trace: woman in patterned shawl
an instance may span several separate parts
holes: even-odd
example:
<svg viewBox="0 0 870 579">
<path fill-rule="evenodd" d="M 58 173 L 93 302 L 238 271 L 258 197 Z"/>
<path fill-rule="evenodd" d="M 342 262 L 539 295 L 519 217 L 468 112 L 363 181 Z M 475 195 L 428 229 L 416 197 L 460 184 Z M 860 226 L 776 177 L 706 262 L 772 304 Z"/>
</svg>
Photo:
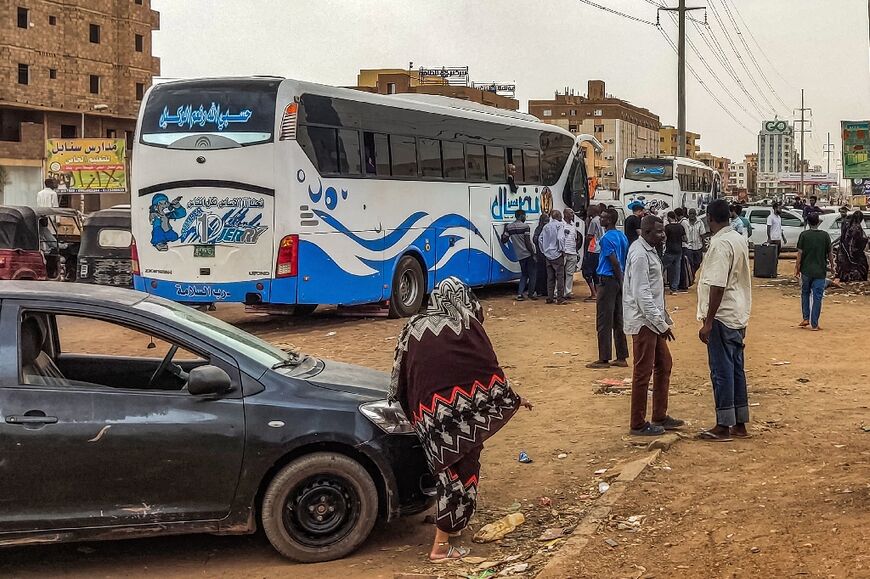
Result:
<svg viewBox="0 0 870 579">
<path fill-rule="evenodd" d="M 864 222 L 863 214 L 859 211 L 855 211 L 846 221 L 844 217 L 845 226 L 843 227 L 837 254 L 837 271 L 834 276 L 838 282 L 845 282 L 868 281 L 868 261 L 865 251 L 868 244 L 868 238 L 863 228 Z"/>
<path fill-rule="evenodd" d="M 449 546 L 449 536 L 460 534 L 475 511 L 480 467 L 480 455 L 484 441 L 504 426 L 521 405 L 531 410 L 532 405 L 512 390 L 499 364 L 491 343 L 482 326 L 484 316 L 480 304 L 469 288 L 457 278 L 450 277 L 439 283 L 432 293 L 426 313 L 413 317 L 399 335 L 392 374 L 390 400 L 398 400 L 421 441 L 431 469 L 436 478 L 436 535 L 429 559 L 435 563 L 467 556 L 468 550 Z"/>
</svg>

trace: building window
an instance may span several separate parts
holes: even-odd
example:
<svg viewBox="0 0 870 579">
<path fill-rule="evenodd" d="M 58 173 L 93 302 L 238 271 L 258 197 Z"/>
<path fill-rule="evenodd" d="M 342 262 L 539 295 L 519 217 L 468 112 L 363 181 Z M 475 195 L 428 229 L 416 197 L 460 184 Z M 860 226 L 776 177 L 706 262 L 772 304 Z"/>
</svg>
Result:
<svg viewBox="0 0 870 579">
<path fill-rule="evenodd" d="M 144 83 L 135 83 L 135 89 L 136 99 L 137 101 L 141 101 L 143 99 L 144 95 L 144 89 L 145 91 Z"/>
<path fill-rule="evenodd" d="M 552 115 L 552 110 L 550 109 L 545 109 L 542 111 L 542 115 L 545 117 L 551 117 Z"/>
<path fill-rule="evenodd" d="M 396 83 L 387 83 L 387 94 L 396 94 Z"/>
<path fill-rule="evenodd" d="M 135 50 L 137 52 L 144 52 L 144 36 L 136 33 L 134 38 Z"/>
<path fill-rule="evenodd" d="M 101 28 L 98 24 L 94 24 L 89 24 L 89 38 L 91 43 L 100 44 Z"/>
<path fill-rule="evenodd" d="M 68 125 L 62 124 L 60 128 L 60 137 L 65 139 L 70 138 L 77 138 L 78 131 L 78 127 L 75 125 Z"/>
<path fill-rule="evenodd" d="M 134 3 L 137 5 L 142 5 L 143 3 L 143 1 L 141 0 L 134 0 Z"/>
<path fill-rule="evenodd" d="M 593 114 L 595 115 L 593 116 L 599 116 L 599 117 L 603 115 L 603 111 L 600 109 L 596 109 Z"/>
<path fill-rule="evenodd" d="M 27 29 L 29 26 L 29 9 L 22 7 L 17 7 L 17 26 L 20 28 Z"/>
<path fill-rule="evenodd" d="M 90 94 L 100 94 L 100 77 L 97 75 L 89 75 Z"/>
<path fill-rule="evenodd" d="M 112 139 L 116 138 L 117 134 L 116 130 L 114 129 L 107 129 L 106 132 L 106 137 Z"/>
<path fill-rule="evenodd" d="M 577 110 L 575 109 L 571 109 L 570 112 L 570 116 L 576 116 L 577 114 Z"/>
<path fill-rule="evenodd" d="M 18 83 L 24 85 L 29 85 L 29 65 L 20 63 L 18 65 Z"/>
<path fill-rule="evenodd" d="M 594 132 L 601 132 L 603 133 L 605 129 L 604 125 L 594 125 Z"/>
<path fill-rule="evenodd" d="M 51 26 L 55 26 L 57 23 L 57 17 L 53 15 L 50 15 L 48 18 L 49 25 Z"/>
<path fill-rule="evenodd" d="M 57 77 L 57 69 L 51 68 L 49 70 L 49 78 L 52 79 L 56 79 Z"/>
<path fill-rule="evenodd" d="M 578 131 L 578 125 L 576 124 L 570 124 L 569 127 L 569 131 L 575 133 L 579 132 Z"/>
</svg>

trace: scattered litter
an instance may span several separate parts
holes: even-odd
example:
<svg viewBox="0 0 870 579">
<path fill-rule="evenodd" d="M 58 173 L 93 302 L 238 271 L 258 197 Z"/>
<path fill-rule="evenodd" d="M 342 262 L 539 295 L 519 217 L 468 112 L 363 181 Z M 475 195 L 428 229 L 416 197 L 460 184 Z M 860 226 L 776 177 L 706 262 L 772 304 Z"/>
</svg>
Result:
<svg viewBox="0 0 870 579">
<path fill-rule="evenodd" d="M 522 506 L 518 501 L 514 501 L 508 508 L 508 512 L 515 512 L 519 511 L 522 507 Z"/>
<path fill-rule="evenodd" d="M 802 383 L 809 383 L 810 381 L 810 379 L 808 378 L 802 377 L 797 379 L 797 382 Z"/>
<path fill-rule="evenodd" d="M 600 494 L 604 494 L 605 493 L 609 490 L 610 486 L 608 483 L 604 482 L 600 482 L 598 485 L 598 490 Z"/>
<path fill-rule="evenodd" d="M 838 449 L 846 448 L 844 447 L 847 445 L 842 444 L 834 444 L 833 446 Z"/>
<path fill-rule="evenodd" d="M 558 459 L 564 459 L 568 457 L 568 454 L 566 453 L 559 453 L 557 456 Z"/>
<path fill-rule="evenodd" d="M 567 351 L 557 351 L 552 353 L 554 354 L 552 355 L 576 355 L 576 353 L 574 353 Z"/>
<path fill-rule="evenodd" d="M 865 432 L 870 432 L 870 425 L 862 425 L 861 429 Z"/>
<path fill-rule="evenodd" d="M 500 540 L 513 531 L 520 525 L 525 522 L 525 516 L 520 512 L 515 512 L 508 515 L 492 523 L 486 525 L 475 534 L 472 540 L 478 543 L 485 543 Z"/>
<path fill-rule="evenodd" d="M 604 543 L 608 545 L 611 549 L 618 547 L 619 543 L 613 539 L 607 538 L 605 540 L 604 538 Z"/>
<path fill-rule="evenodd" d="M 631 389 L 631 379 L 623 379 L 606 378 L 593 381 L 593 384 L 597 386 L 597 389 L 593 393 L 600 394 L 622 394 Z"/>
<path fill-rule="evenodd" d="M 389 336 L 383 339 L 386 341 L 391 341 L 396 339 L 396 336 Z"/>
<path fill-rule="evenodd" d="M 533 461 L 528 455 L 525 451 L 520 451 L 518 461 L 525 464 L 532 463 Z"/>
<path fill-rule="evenodd" d="M 462 562 L 474 565 L 478 565 L 484 563 L 487 559 L 483 557 L 471 556 L 462 558 Z"/>
<path fill-rule="evenodd" d="M 605 468 L 594 471 L 593 475 L 602 475 L 607 472 L 608 469 Z"/>
<path fill-rule="evenodd" d="M 550 507 L 552 503 L 551 499 L 548 497 L 540 497 L 539 501 L 539 505 L 543 507 Z"/>
<path fill-rule="evenodd" d="M 762 550 L 758 547 L 753 547 L 749 550 L 753 553 L 758 553 Z"/>
<path fill-rule="evenodd" d="M 487 579 L 496 575 L 496 571 L 489 569 L 485 569 L 478 573 L 466 575 L 466 579 Z"/>
<path fill-rule="evenodd" d="M 337 332 L 333 331 L 326 333 L 326 337 L 331 337 L 337 335 Z"/>
<path fill-rule="evenodd" d="M 524 572 L 529 569 L 530 565 L 527 563 L 518 563 L 508 567 L 501 571 L 497 576 L 510 576 L 515 574 Z"/>
<path fill-rule="evenodd" d="M 539 538 L 538 536 L 538 540 L 546 542 L 548 541 L 552 541 L 570 534 L 574 530 L 570 527 L 556 527 L 554 528 L 547 528 Z"/>
<path fill-rule="evenodd" d="M 756 403 L 758 402 L 754 403 L 750 403 L 749 406 L 751 407 L 755 407 L 760 406 L 760 403 Z"/>
<path fill-rule="evenodd" d="M 771 365 L 775 366 L 780 366 L 789 365 L 792 363 L 788 361 L 776 361 L 771 363 Z"/>
</svg>

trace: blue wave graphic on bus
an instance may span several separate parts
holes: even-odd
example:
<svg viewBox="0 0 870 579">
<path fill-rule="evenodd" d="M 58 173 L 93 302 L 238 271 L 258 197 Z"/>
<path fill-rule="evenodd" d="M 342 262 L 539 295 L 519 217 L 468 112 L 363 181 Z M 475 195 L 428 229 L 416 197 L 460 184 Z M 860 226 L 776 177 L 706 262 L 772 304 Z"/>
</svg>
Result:
<svg viewBox="0 0 870 579">
<path fill-rule="evenodd" d="M 192 128 L 195 126 L 204 127 L 208 124 L 216 125 L 217 131 L 221 131 L 231 123 L 247 123 L 254 114 L 249 108 L 234 114 L 227 110 L 222 110 L 219 104 L 212 102 L 207 110 L 201 104 L 197 110 L 190 105 L 178 107 L 175 114 L 171 114 L 167 105 L 162 113 L 158 122 L 159 127 L 163 129 L 170 125 Z"/>
</svg>

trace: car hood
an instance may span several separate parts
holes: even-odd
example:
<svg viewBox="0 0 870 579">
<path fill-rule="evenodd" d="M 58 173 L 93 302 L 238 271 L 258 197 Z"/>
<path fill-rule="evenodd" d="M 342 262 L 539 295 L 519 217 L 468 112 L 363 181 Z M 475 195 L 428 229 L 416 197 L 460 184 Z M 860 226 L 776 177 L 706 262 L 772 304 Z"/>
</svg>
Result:
<svg viewBox="0 0 870 579">
<path fill-rule="evenodd" d="M 328 360 L 320 360 L 308 375 L 295 376 L 305 380 L 314 386 L 326 389 L 348 393 L 372 400 L 372 401 L 386 399 L 390 381 L 390 377 L 387 373 L 360 366 Z"/>
</svg>

